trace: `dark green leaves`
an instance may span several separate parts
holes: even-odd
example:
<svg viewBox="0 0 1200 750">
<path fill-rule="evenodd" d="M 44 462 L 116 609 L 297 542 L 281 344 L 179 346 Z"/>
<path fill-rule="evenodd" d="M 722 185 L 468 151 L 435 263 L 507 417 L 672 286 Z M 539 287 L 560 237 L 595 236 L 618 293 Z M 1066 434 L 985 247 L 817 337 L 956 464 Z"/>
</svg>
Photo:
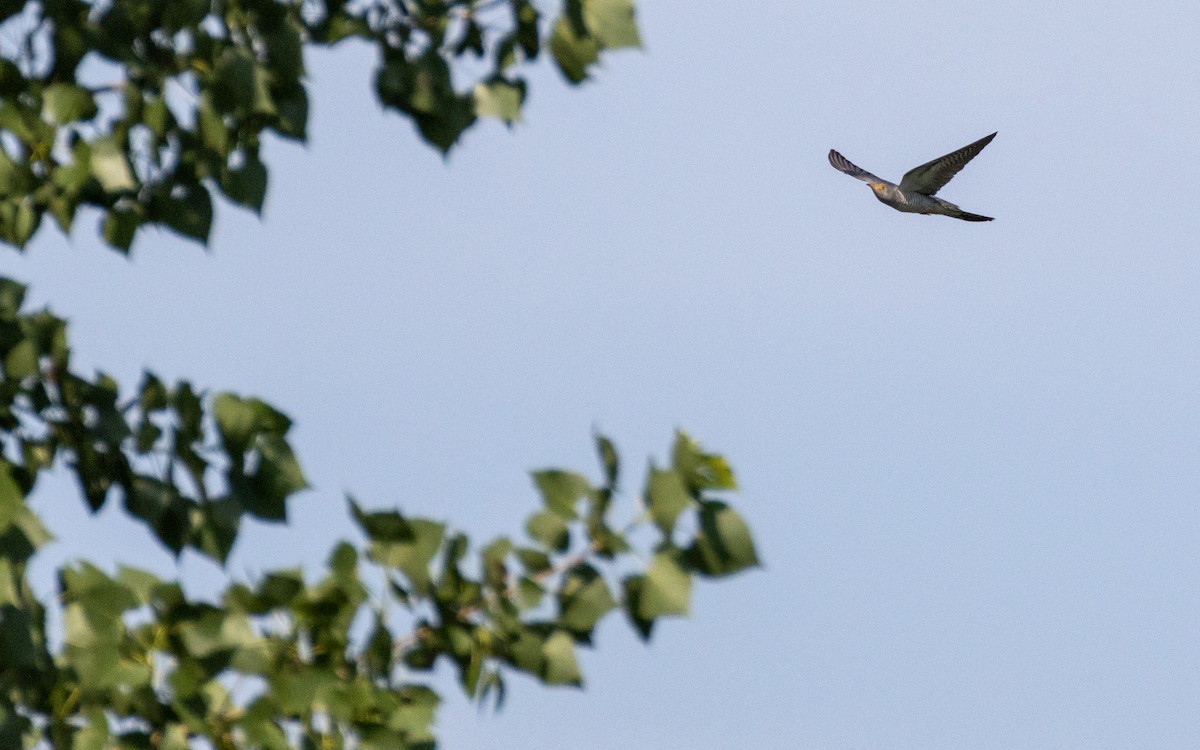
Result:
<svg viewBox="0 0 1200 750">
<path fill-rule="evenodd" d="M 430 749 L 437 696 L 426 686 L 399 683 L 400 675 L 451 665 L 466 695 L 480 703 L 505 700 L 505 676 L 519 670 L 548 685 L 582 685 L 577 648 L 590 645 L 603 617 L 620 607 L 645 638 L 659 618 L 687 613 L 694 575 L 725 576 L 758 563 L 747 526 L 731 507 L 706 493 L 732 486 L 732 473 L 722 459 L 679 434 L 669 470 L 652 468 L 640 496 L 650 512 L 628 509 L 638 519 L 615 532 L 610 516 L 621 506 L 616 484 L 619 460 L 612 441 L 596 436 L 602 482 L 559 468 L 532 473 L 541 506 L 528 522 L 533 548 L 499 537 L 473 554 L 470 540 L 440 522 L 403 515 L 399 510 L 365 511 L 350 499 L 348 510 L 366 538 L 365 550 L 345 541 L 334 543 L 314 584 L 300 568 L 269 572 L 248 583 L 232 583 L 215 601 L 192 601 L 179 584 L 131 567 L 110 575 L 85 562 L 59 571 L 61 648 L 47 650 L 46 612 L 26 580 L 26 565 L 49 535 L 25 501 L 42 470 L 63 463 L 75 473 L 89 508 L 99 509 L 115 491 L 129 514 L 138 519 L 175 555 L 190 547 L 223 563 L 237 538 L 243 515 L 282 521 L 289 497 L 307 484 L 286 437 L 292 425 L 287 415 L 258 399 L 223 392 L 211 398 L 185 381 L 170 386 L 149 372 L 130 395 L 103 372 L 86 379 L 70 370 L 66 323 L 47 312 L 21 314 L 23 286 L 0 278 L 0 440 L 8 449 L 0 459 L 0 692 L 20 710 L 14 715 L 0 699 L 0 744 L 75 747 L 257 747 L 290 750 L 298 730 L 301 746 Z M 634 555 L 638 525 L 652 521 L 663 541 Z M 694 530 L 691 545 L 682 551 L 669 537 Z M 252 694 L 229 689 L 248 675 L 257 687 Z"/>
<path fill-rule="evenodd" d="M 218 395 L 213 403 L 213 412 L 230 466 L 228 472 L 230 487 L 229 499 L 262 520 L 281 521 L 286 520 L 286 501 L 289 496 L 307 487 L 307 481 L 286 439 L 291 423 L 286 416 L 258 399 L 244 399 L 228 393 Z"/>
<path fill-rule="evenodd" d="M 460 95 L 453 89 L 449 64 L 435 51 L 431 50 L 417 60 L 410 60 L 398 54 L 389 55 L 376 75 L 376 94 L 385 106 L 396 109 L 411 117 L 425 140 L 446 154 L 462 134 L 475 120 L 475 104 L 472 95 Z"/>
<path fill-rule="evenodd" d="M 552 53 L 562 74 L 573 84 L 579 84 L 588 78 L 589 70 L 598 60 L 601 47 L 599 41 L 594 37 L 586 33 L 580 33 L 569 21 L 566 17 L 561 17 L 555 24 L 550 43 Z"/>
<path fill-rule="evenodd" d="M 234 112 L 250 110 L 254 105 L 256 97 L 256 64 L 251 54 L 246 51 L 230 47 L 222 55 L 215 68 L 211 87 L 213 102 L 219 112 Z"/>
<path fill-rule="evenodd" d="M 162 223 L 185 237 L 207 243 L 213 217 L 212 199 L 206 187 L 198 183 L 177 185 L 168 193 L 159 195 L 152 199 L 148 211 L 149 218 Z"/>
<path fill-rule="evenodd" d="M 756 552 L 749 529 L 741 517 L 729 505 L 716 501 L 706 501 L 701 504 L 700 529 L 692 546 L 689 550 L 692 566 L 701 573 L 711 576 L 722 576 L 736 573 L 759 564 Z"/>
<path fill-rule="evenodd" d="M 373 561 L 386 567 L 393 568 L 404 574 L 413 589 L 422 594 L 432 591 L 429 567 L 441 546 L 446 526 L 424 519 L 406 519 L 397 511 L 365 513 L 351 498 L 349 502 L 352 515 L 370 542 L 369 555 Z"/>
<path fill-rule="evenodd" d="M 266 193 L 268 180 L 267 167 L 256 157 L 247 159 L 243 164 L 236 168 L 226 170 L 222 175 L 221 188 L 229 199 L 260 214 Z"/>
<path fill-rule="evenodd" d="M 284 435 L 290 428 L 291 422 L 288 417 L 259 399 L 245 399 L 230 393 L 222 393 L 213 398 L 212 413 L 227 454 L 239 467 L 244 464 L 244 455 L 261 435 Z"/>
<path fill-rule="evenodd" d="M 81 205 L 103 212 L 100 234 L 111 247 L 128 253 L 140 226 L 162 226 L 201 244 L 209 241 L 214 211 L 212 191 L 215 187 L 233 203 L 261 213 L 268 184 L 267 167 L 258 156 L 265 132 L 301 142 L 306 139 L 309 105 L 305 79 L 305 50 L 353 37 L 375 46 L 380 60 L 374 90 L 382 104 L 411 120 L 424 141 L 446 154 L 479 118 L 496 118 L 510 127 L 519 121 L 528 90 L 523 69 L 549 44 L 559 69 L 575 84 L 585 79 L 604 51 L 641 45 L 632 0 L 565 0 L 559 20 L 548 23 L 530 0 L 483 4 L 456 0 L 399 5 L 385 14 L 372 4 L 251 2 L 220 5 L 198 0 L 153 4 L 121 0 L 92 7 L 74 2 L 28 5 L 29 38 L 13 46 L 13 59 L 0 59 L 0 130 L 13 137 L 0 155 L 0 241 L 23 248 L 48 214 L 68 233 Z M 105 60 L 115 84 L 91 88 L 78 78 L 81 62 L 90 56 Z M 168 108 L 168 91 L 182 89 Z"/>
<path fill-rule="evenodd" d="M 588 635 L 600 619 L 617 605 L 604 579 L 598 570 L 589 565 L 582 564 L 569 571 L 565 575 L 558 594 L 560 613 L 558 622 L 565 629 L 584 636 Z"/>
<path fill-rule="evenodd" d="M 102 224 L 102 237 L 110 246 L 123 252 L 128 252 L 131 247 L 136 231 L 143 221 L 135 211 L 114 209 L 107 212 Z"/>
<path fill-rule="evenodd" d="M 286 437 L 291 424 L 285 415 L 259 400 L 224 394 L 215 398 L 209 421 L 205 398 L 185 382 L 169 388 L 149 373 L 132 401 L 122 404 L 118 384 L 102 373 L 89 380 L 70 371 L 65 322 L 46 312 L 22 315 L 12 309 L 22 298 L 20 285 L 1 280 L 0 308 L 0 362 L 10 386 L 3 394 L 22 403 L 26 421 L 3 424 L 3 413 L 13 405 L 0 403 L 0 437 L 18 449 L 25 466 L 0 473 L 0 543 L 22 560 L 45 540 L 45 532 L 11 490 L 15 485 L 23 497 L 27 473 L 51 466 L 59 457 L 74 474 L 90 509 L 99 510 L 117 489 L 129 514 L 145 523 L 165 547 L 177 555 L 190 546 L 219 561 L 225 559 L 237 537 L 242 516 L 247 513 L 268 521 L 284 521 L 288 498 L 308 485 Z M 228 494 L 218 497 L 209 489 L 213 482 Z"/>
</svg>

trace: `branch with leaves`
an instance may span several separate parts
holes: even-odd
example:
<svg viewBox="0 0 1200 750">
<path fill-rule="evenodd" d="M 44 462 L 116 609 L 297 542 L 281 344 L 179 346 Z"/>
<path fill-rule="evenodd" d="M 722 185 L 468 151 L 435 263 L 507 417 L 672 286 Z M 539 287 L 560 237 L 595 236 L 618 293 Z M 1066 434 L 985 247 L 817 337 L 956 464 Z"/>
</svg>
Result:
<svg viewBox="0 0 1200 750">
<path fill-rule="evenodd" d="M 47 312 L 22 312 L 23 286 L 0 279 L 0 736 L 0 747 L 219 748 L 432 748 L 437 694 L 421 677 L 442 662 L 451 666 L 470 699 L 502 705 L 507 677 L 520 672 L 548 685 L 582 685 L 576 649 L 592 646 L 596 625 L 618 609 L 647 641 L 660 618 L 687 614 L 694 579 L 726 577 L 759 564 L 748 525 L 721 497 L 737 487 L 728 463 L 677 432 L 667 467 L 650 465 L 634 516 L 621 525 L 611 520 L 619 497 L 620 461 L 613 443 L 597 435 L 601 480 L 557 468 L 532 473 L 542 507 L 527 519 L 523 543 L 503 536 L 477 548 L 443 522 L 348 504 L 364 540 L 335 542 L 321 577 L 312 583 L 301 569 L 276 570 L 251 582 L 230 584 L 213 602 L 189 598 L 180 584 L 129 566 L 110 575 L 85 561 L 59 570 L 59 603 L 42 602 L 26 580 L 29 562 L 52 536 L 27 502 L 41 474 L 62 465 L 74 474 L 92 512 L 117 497 L 174 555 L 189 547 L 221 564 L 237 539 L 243 515 L 284 522 L 289 497 L 306 485 L 286 437 L 291 421 L 260 400 L 200 393 L 184 382 L 169 389 L 151 375 L 128 401 L 110 377 L 84 378 L 71 370 L 65 322 Z M 50 606 L 61 606 L 62 647 L 53 650 L 46 623 Z"/>
<path fill-rule="evenodd" d="M 260 155 L 264 134 L 301 142 L 306 138 L 309 102 L 305 79 L 304 51 L 355 39 L 374 46 L 380 55 L 373 88 L 382 104 L 411 120 L 424 140 L 445 154 L 480 117 L 495 117 L 510 125 L 518 120 L 528 89 L 521 71 L 535 62 L 546 45 L 565 78 L 575 85 L 586 79 L 604 50 L 640 45 L 632 0 L 564 0 L 557 19 L 549 23 L 531 0 L 121 0 L 96 4 L 75 0 L 34 0 L 0 5 L 0 241 L 24 248 L 48 213 L 67 234 L 81 205 L 103 211 L 102 234 L 108 245 L 127 253 L 140 227 L 160 226 L 205 243 L 213 221 L 213 192 L 259 213 L 268 185 L 268 170 Z M 87 83 L 99 71 L 115 78 L 98 85 Z"/>
</svg>

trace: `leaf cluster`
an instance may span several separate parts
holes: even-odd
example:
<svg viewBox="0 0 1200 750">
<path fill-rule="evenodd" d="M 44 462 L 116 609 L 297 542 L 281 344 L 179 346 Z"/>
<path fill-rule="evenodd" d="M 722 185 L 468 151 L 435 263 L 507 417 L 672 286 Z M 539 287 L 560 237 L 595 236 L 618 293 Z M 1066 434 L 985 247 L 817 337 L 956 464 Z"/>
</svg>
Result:
<svg viewBox="0 0 1200 750">
<path fill-rule="evenodd" d="M 146 373 L 136 395 L 123 401 L 116 381 L 102 372 L 88 378 L 71 370 L 65 321 L 45 311 L 23 314 L 19 311 L 25 288 L 10 279 L 0 281 L 0 435 L 4 442 L 12 482 L 29 493 L 40 471 L 61 464 L 74 475 L 90 511 L 97 512 L 114 496 L 119 496 L 126 511 L 149 527 L 160 542 L 178 556 L 188 546 L 221 563 L 228 557 L 244 515 L 271 522 L 286 522 L 286 499 L 308 485 L 286 437 L 291 420 L 261 401 L 224 393 L 209 402 L 185 380 L 169 388 L 152 373 Z"/>
<path fill-rule="evenodd" d="M 618 609 L 645 640 L 661 618 L 687 614 L 694 578 L 727 576 L 759 564 L 747 524 L 717 495 L 737 488 L 729 464 L 679 431 L 666 469 L 651 465 L 632 521 L 615 524 L 621 462 L 612 441 L 597 435 L 601 480 L 557 468 L 531 474 L 542 505 L 525 523 L 526 539 L 497 538 L 479 548 L 441 521 L 348 504 L 363 541 L 335 543 L 316 581 L 299 569 L 272 570 L 248 582 L 233 582 L 211 602 L 190 597 L 179 583 L 124 565 L 111 575 L 83 561 L 58 572 L 58 602 L 48 605 L 29 587 L 27 566 L 51 535 L 27 502 L 41 473 L 60 465 L 76 475 L 85 504 L 94 511 L 116 496 L 176 556 L 187 547 L 220 563 L 227 559 L 245 514 L 265 521 L 285 521 L 288 499 L 306 484 L 286 437 L 291 421 L 267 403 L 230 394 L 205 395 L 184 382 L 169 388 L 151 374 L 126 402 L 114 380 L 100 373 L 90 380 L 72 372 L 65 322 L 46 311 L 22 312 L 23 286 L 4 278 L 0 282 L 0 682 L 0 747 L 129 748 L 372 748 L 394 750 L 434 748 L 433 720 L 440 698 L 424 676 L 442 662 L 454 670 L 467 696 L 503 705 L 507 676 L 521 673 L 548 685 L 582 685 L 577 649 L 593 646 L 598 623 Z M 62 624 L 61 647 L 48 636 L 47 614 L 54 607 Z"/>
<path fill-rule="evenodd" d="M 301 143 L 306 139 L 309 105 L 305 76 L 305 50 L 355 39 L 375 47 L 380 58 L 373 86 L 381 104 L 411 120 L 424 140 L 445 154 L 481 116 L 517 122 L 528 91 L 522 72 L 547 47 L 568 82 L 582 83 L 605 50 L 639 45 L 632 0 L 565 0 L 556 21 L 547 20 L 529 0 L 118 0 L 96 4 L 76 0 L 0 3 L 0 35 L 16 41 L 0 45 L 0 241 L 23 248 L 48 214 L 68 234 L 81 205 L 103 211 L 101 234 L 111 247 L 127 253 L 140 229 L 158 225 L 205 244 L 214 218 L 213 195 L 261 213 L 268 183 L 268 169 L 261 156 L 265 133 Z M 112 78 L 97 85 L 88 82 L 101 71 Z"/>
</svg>

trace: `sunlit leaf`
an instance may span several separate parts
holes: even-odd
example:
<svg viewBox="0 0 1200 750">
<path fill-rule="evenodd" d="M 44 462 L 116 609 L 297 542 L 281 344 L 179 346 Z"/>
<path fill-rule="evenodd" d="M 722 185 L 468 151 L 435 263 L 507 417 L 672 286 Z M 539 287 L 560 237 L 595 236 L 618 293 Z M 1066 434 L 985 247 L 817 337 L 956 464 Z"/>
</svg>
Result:
<svg viewBox="0 0 1200 750">
<path fill-rule="evenodd" d="M 93 140 L 91 147 L 90 160 L 92 172 L 104 190 L 111 193 L 132 190 L 137 186 L 128 161 L 116 139 L 112 136 Z"/>
<path fill-rule="evenodd" d="M 96 115 L 97 107 L 91 93 L 82 87 L 74 84 L 56 83 L 47 87 L 43 93 L 43 102 L 42 117 L 52 124 L 61 124 L 90 119 Z"/>
<path fill-rule="evenodd" d="M 652 518 L 664 535 L 669 536 L 680 513 L 689 507 L 692 500 L 678 472 L 671 470 L 661 470 L 652 468 L 647 483 L 646 505 Z"/>
</svg>

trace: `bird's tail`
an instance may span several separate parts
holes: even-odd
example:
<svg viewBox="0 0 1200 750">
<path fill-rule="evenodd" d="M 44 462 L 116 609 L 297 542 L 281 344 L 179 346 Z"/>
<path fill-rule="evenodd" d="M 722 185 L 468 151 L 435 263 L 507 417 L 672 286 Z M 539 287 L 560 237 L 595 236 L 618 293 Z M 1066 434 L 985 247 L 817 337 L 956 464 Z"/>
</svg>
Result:
<svg viewBox="0 0 1200 750">
<path fill-rule="evenodd" d="M 953 213 L 949 214 L 954 218 L 974 222 L 994 221 L 993 217 L 988 217 L 963 211 L 960 209 Z"/>
</svg>

